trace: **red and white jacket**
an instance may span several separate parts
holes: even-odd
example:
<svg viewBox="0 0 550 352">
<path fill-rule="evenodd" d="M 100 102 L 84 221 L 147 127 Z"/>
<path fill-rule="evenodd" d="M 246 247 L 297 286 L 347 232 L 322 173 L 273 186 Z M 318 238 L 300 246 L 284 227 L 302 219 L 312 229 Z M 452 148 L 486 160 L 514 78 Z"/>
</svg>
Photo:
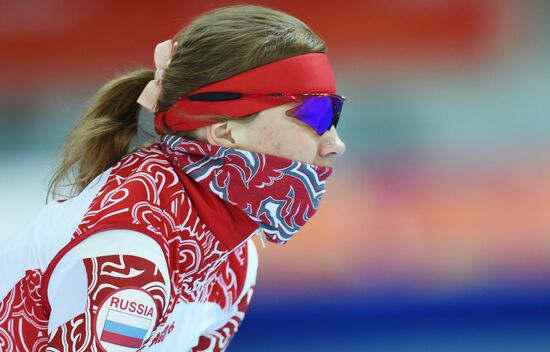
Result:
<svg viewBox="0 0 550 352">
<path fill-rule="evenodd" d="M 229 204 L 173 166 L 157 144 L 130 154 L 97 177 L 77 197 L 48 203 L 34 220 L 12 236 L 0 249 L 0 351 L 225 351 L 243 319 L 254 290 L 258 261 L 252 237 L 258 233 L 258 226 L 241 212 L 235 212 Z"/>
</svg>

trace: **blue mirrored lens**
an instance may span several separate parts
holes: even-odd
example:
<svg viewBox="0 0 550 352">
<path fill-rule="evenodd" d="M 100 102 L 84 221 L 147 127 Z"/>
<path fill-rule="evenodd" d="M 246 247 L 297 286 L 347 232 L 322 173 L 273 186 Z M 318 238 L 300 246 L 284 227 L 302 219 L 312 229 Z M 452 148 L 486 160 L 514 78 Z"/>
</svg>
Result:
<svg viewBox="0 0 550 352">
<path fill-rule="evenodd" d="M 321 96 L 319 97 L 308 97 L 303 99 L 303 103 L 295 108 L 288 111 L 289 114 L 312 127 L 320 136 L 331 127 L 333 119 L 333 106 L 331 98 L 327 96 Z"/>
</svg>

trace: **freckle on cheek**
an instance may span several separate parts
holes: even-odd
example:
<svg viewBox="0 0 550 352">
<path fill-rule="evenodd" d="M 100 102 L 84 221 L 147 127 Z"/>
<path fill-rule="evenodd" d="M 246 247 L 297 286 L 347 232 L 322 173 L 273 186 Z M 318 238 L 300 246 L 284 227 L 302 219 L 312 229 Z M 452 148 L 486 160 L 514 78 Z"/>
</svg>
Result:
<svg viewBox="0 0 550 352">
<path fill-rule="evenodd" d="M 274 148 L 277 153 L 280 153 L 282 148 L 282 142 L 277 142 L 276 144 L 275 142 Z"/>
</svg>

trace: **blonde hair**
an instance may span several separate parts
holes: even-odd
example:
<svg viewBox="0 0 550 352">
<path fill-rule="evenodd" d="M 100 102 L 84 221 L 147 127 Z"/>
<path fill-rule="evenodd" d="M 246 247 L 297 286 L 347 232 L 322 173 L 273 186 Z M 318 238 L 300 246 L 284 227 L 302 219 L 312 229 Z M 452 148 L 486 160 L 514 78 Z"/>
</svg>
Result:
<svg viewBox="0 0 550 352">
<path fill-rule="evenodd" d="M 165 111 L 181 96 L 212 83 L 265 64 L 290 57 L 315 52 L 327 53 L 324 41 L 304 23 L 291 15 L 267 7 L 251 5 L 235 5 L 222 7 L 206 12 L 195 18 L 172 39 L 179 43 L 163 78 L 163 88 L 158 101 L 159 110 Z M 118 76 L 103 86 L 92 99 L 89 106 L 66 139 L 60 164 L 54 173 L 48 187 L 48 194 L 55 198 L 57 189 L 64 179 L 71 188 L 70 195 L 78 194 L 97 176 L 130 152 L 130 142 L 137 132 L 140 107 L 136 101 L 146 84 L 154 78 L 154 69 L 142 69 Z M 173 133 L 193 139 L 193 131 L 181 131 Z M 151 145 L 150 141 L 139 146 Z M 252 114 L 244 118 L 251 118 L 257 114 Z"/>
</svg>

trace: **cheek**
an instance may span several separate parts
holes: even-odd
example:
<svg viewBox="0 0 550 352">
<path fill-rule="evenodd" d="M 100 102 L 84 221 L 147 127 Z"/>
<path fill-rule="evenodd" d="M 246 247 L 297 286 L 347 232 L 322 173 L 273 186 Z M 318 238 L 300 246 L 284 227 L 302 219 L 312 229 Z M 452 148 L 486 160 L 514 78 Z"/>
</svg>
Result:
<svg viewBox="0 0 550 352">
<path fill-rule="evenodd" d="M 302 126 L 294 124 L 288 124 L 277 131 L 272 132 L 266 137 L 270 141 L 269 146 L 272 151 L 271 154 L 281 156 L 286 158 L 310 163 L 315 159 L 317 152 L 317 142 L 309 136 L 309 131 Z"/>
<path fill-rule="evenodd" d="M 293 118 L 283 116 L 284 110 L 278 111 L 275 109 L 268 114 L 266 113 L 257 119 L 253 124 L 248 126 L 248 144 L 246 149 L 290 159 L 309 163 L 313 163 L 316 159 L 318 150 L 318 136 L 309 128 Z"/>
</svg>

